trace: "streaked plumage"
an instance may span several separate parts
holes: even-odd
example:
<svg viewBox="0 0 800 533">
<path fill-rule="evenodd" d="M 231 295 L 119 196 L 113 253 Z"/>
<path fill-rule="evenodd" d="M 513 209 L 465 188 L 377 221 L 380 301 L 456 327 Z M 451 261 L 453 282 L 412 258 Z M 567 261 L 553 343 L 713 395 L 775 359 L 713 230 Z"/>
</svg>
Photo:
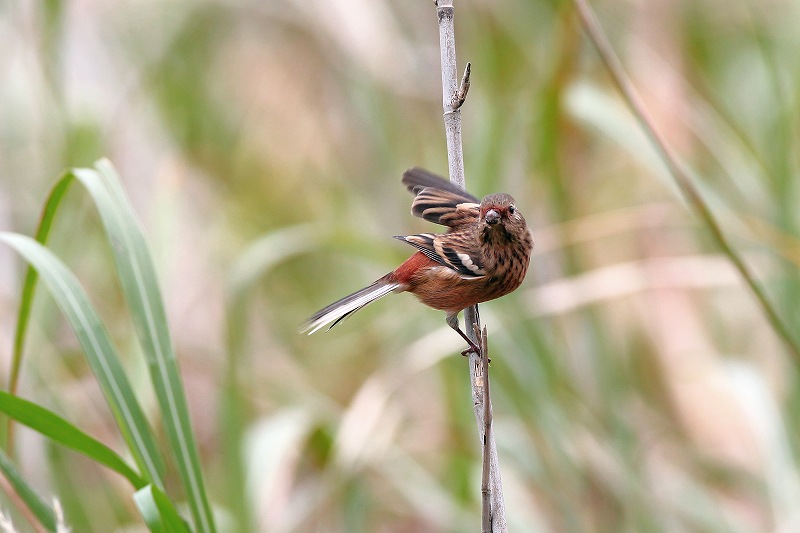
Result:
<svg viewBox="0 0 800 533">
<path fill-rule="evenodd" d="M 369 286 L 324 308 L 308 319 L 301 330 L 310 334 L 329 324 L 334 325 L 362 307 L 391 292 L 411 292 L 426 305 L 447 312 L 447 323 L 466 338 L 458 327 L 457 314 L 464 308 L 502 296 L 516 289 L 524 281 L 534 243 L 523 218 L 510 195 L 498 193 L 484 197 L 481 201 L 459 187 L 442 178 L 422 169 L 412 168 L 404 173 L 402 181 L 415 196 L 411 209 L 414 215 L 448 227 L 448 232 L 441 234 L 426 233 L 396 237 L 419 250 L 394 271 L 387 274 Z"/>
</svg>

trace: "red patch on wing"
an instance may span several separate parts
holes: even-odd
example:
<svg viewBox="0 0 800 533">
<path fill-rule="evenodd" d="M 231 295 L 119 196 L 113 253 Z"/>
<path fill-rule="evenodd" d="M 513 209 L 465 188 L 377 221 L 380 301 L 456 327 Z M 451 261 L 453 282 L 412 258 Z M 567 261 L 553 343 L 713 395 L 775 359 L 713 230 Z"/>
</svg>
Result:
<svg viewBox="0 0 800 533">
<path fill-rule="evenodd" d="M 414 274 L 421 269 L 435 266 L 439 266 L 441 265 L 421 252 L 416 252 L 397 268 L 390 276 L 392 280 L 402 283 L 407 283 Z"/>
</svg>

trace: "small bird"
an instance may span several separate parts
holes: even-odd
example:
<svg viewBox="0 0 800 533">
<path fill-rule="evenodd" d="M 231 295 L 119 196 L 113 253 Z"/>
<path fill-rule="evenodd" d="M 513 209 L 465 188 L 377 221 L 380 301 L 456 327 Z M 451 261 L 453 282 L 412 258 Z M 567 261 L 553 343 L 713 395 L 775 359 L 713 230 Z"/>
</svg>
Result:
<svg viewBox="0 0 800 533">
<path fill-rule="evenodd" d="M 480 349 L 459 329 L 458 313 L 465 308 L 500 297 L 513 291 L 522 283 L 528 268 L 533 247 L 533 241 L 525 220 L 509 194 L 497 193 L 486 196 L 481 201 L 458 186 L 428 171 L 414 167 L 403 173 L 402 182 L 415 196 L 412 206 L 412 215 L 449 227 L 444 234 L 426 233 L 395 237 L 419 249 L 396 269 L 366 287 L 323 308 L 308 319 L 301 328 L 301 332 L 314 333 L 328 324 L 332 327 L 366 305 L 392 292 L 411 292 L 425 305 L 447 313 L 446 322 L 469 343 L 470 349 L 480 354 Z"/>
</svg>

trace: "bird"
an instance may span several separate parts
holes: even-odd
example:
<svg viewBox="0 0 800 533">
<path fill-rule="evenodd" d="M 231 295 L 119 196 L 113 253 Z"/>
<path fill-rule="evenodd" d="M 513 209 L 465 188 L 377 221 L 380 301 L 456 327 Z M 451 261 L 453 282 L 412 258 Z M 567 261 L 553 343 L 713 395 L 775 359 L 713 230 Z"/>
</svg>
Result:
<svg viewBox="0 0 800 533">
<path fill-rule="evenodd" d="M 304 322 L 299 331 L 311 334 L 330 324 L 329 329 L 365 306 L 390 293 L 409 292 L 429 307 L 446 312 L 446 323 L 470 345 L 463 353 L 474 351 L 479 354 L 481 349 L 459 328 L 458 313 L 465 308 L 504 296 L 521 286 L 528 269 L 534 242 L 525 220 L 511 195 L 503 193 L 490 194 L 479 200 L 459 186 L 418 166 L 404 172 L 401 181 L 415 197 L 411 209 L 413 215 L 448 228 L 445 233 L 425 233 L 395 237 L 418 250 L 398 267 L 367 286 L 321 309 Z"/>
</svg>

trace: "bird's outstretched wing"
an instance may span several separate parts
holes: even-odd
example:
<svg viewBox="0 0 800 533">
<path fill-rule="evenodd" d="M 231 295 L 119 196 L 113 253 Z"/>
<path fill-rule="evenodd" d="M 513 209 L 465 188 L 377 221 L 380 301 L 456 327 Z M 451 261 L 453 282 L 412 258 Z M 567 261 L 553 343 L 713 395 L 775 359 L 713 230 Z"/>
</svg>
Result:
<svg viewBox="0 0 800 533">
<path fill-rule="evenodd" d="M 423 232 L 423 234 L 404 236 L 394 236 L 398 239 L 402 240 L 420 250 L 428 257 L 442 265 L 451 268 L 465 278 L 477 278 L 486 275 L 479 251 L 473 243 L 476 239 L 469 239 L 462 233 L 432 234 Z"/>
<path fill-rule="evenodd" d="M 480 204 L 479 200 L 464 190 L 441 177 L 415 166 L 403 173 L 402 182 L 416 196 L 412 206 L 412 214 L 428 221 L 447 226 L 454 230 L 478 220 Z"/>
</svg>

